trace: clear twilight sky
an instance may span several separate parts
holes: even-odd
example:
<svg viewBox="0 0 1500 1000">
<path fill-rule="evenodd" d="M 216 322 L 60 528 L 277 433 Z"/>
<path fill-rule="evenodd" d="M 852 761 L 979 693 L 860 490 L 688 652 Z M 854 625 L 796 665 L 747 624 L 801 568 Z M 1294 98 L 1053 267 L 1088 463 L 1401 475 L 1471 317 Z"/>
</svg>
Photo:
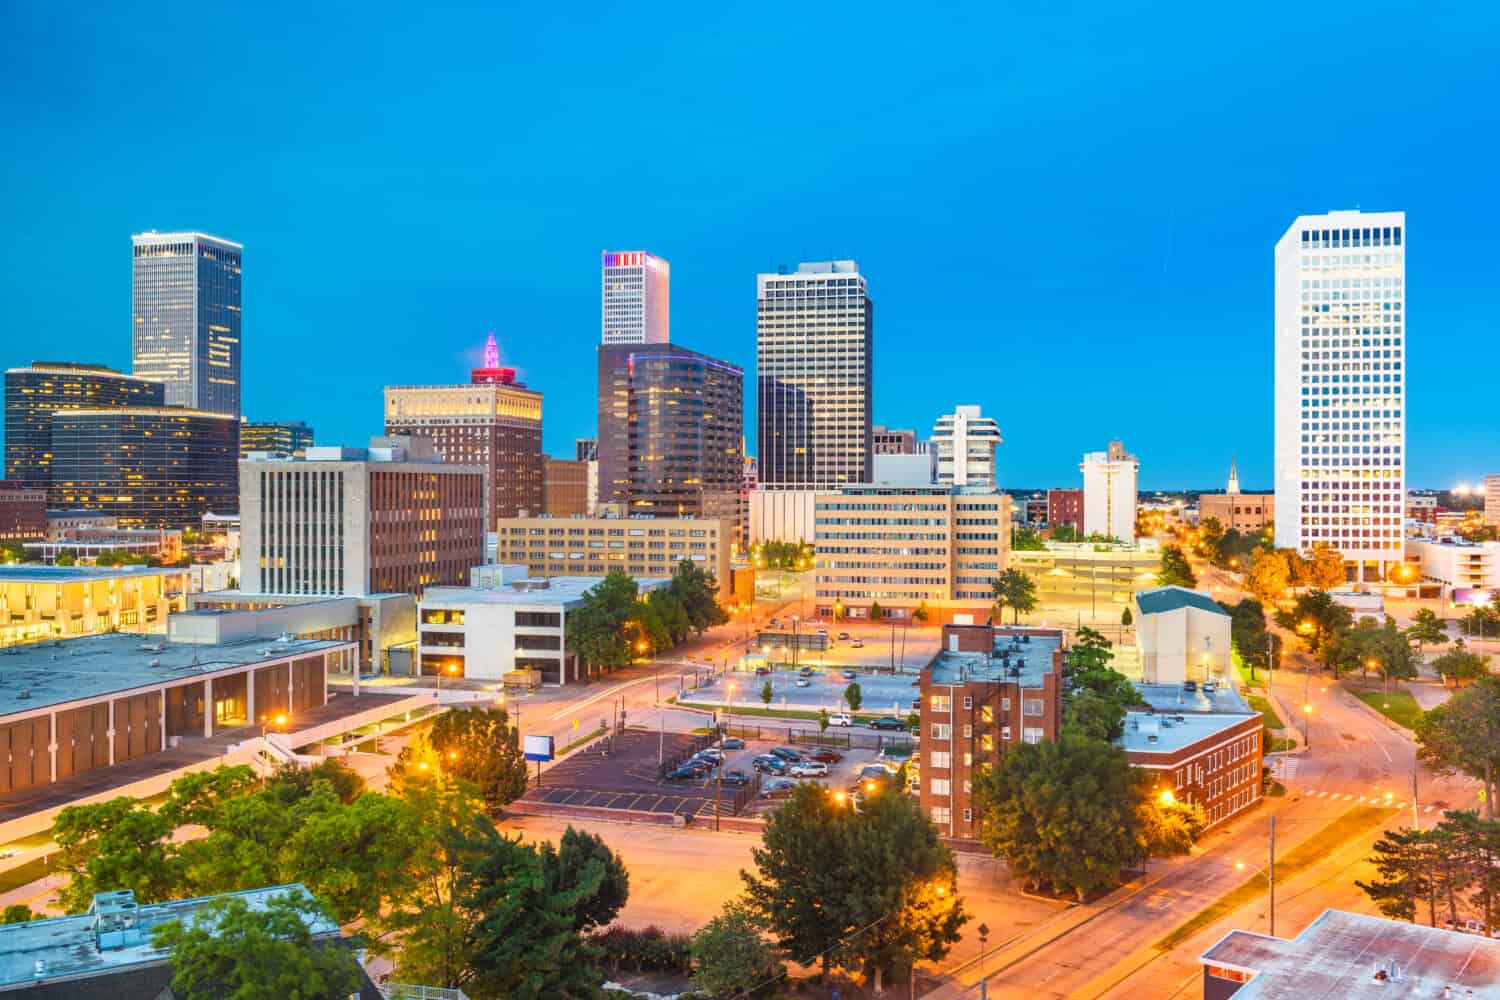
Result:
<svg viewBox="0 0 1500 1000">
<path fill-rule="evenodd" d="M 1273 245 L 1295 216 L 1352 207 L 1408 212 L 1408 485 L 1445 487 L 1500 470 L 1500 66 L 1493 49 L 1500 22 L 1494 4 L 1331 3 L 1267 5 L 971 4 L 494 4 L 459 11 L 424 4 L 69 4 L 11 0 L 0 19 L 0 368 L 48 358 L 130 366 L 130 233 L 194 228 L 244 243 L 244 410 L 251 419 L 306 419 L 322 443 L 358 444 L 380 429 L 383 384 L 464 382 L 489 330 L 528 384 L 544 392 L 547 450 L 571 458 L 573 438 L 593 435 L 601 249 L 650 249 L 672 262 L 672 339 L 746 368 L 748 447 L 754 444 L 755 273 L 804 260 L 857 258 L 876 302 L 875 421 L 928 434 L 938 414 L 970 402 L 1000 420 L 1002 486 L 1076 485 L 1078 457 L 1118 436 L 1142 459 L 1142 488 L 1221 487 L 1233 451 L 1245 489 L 1271 488 Z"/>
</svg>

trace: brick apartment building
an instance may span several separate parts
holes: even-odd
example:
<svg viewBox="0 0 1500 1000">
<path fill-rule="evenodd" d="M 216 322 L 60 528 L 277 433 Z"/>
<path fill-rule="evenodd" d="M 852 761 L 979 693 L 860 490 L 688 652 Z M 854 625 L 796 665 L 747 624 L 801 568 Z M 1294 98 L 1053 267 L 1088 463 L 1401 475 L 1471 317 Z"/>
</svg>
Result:
<svg viewBox="0 0 1500 1000">
<path fill-rule="evenodd" d="M 1203 808 L 1210 829 L 1256 805 L 1262 797 L 1261 772 L 1263 753 L 1261 716 L 1251 713 L 1234 692 L 1217 692 L 1211 696 L 1188 696 L 1175 685 L 1137 685 L 1148 706 L 1128 712 L 1122 744 L 1132 765 L 1154 772 L 1153 794 L 1169 791 L 1179 800 L 1194 802 Z"/>
<path fill-rule="evenodd" d="M 43 539 L 47 532 L 46 490 L 11 480 L 0 480 L 0 540 L 11 541 L 25 541 Z"/>
<path fill-rule="evenodd" d="M 1049 526 L 1055 528 L 1064 524 L 1070 525 L 1081 532 L 1083 524 L 1083 491 L 1079 489 L 1049 489 L 1047 495 L 1047 521 Z"/>
<path fill-rule="evenodd" d="M 977 839 L 978 824 L 972 801 L 972 779 L 977 769 L 996 762 L 1011 745 L 1056 739 L 1063 717 L 1063 632 L 1057 629 L 974 625 L 945 625 L 942 632 L 942 649 L 920 674 L 921 766 L 920 804 L 944 836 L 956 839 Z"/>
</svg>

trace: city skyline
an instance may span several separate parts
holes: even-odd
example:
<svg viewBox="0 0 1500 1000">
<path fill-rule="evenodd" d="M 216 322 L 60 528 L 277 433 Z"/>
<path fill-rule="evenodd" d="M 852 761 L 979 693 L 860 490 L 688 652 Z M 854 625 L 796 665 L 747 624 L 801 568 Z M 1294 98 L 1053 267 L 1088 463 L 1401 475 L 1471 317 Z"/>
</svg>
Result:
<svg viewBox="0 0 1500 1000">
<path fill-rule="evenodd" d="M 123 15 L 21 12 L 4 46 L 20 94 L 74 45 L 92 51 L 96 67 L 124 71 L 204 30 L 242 38 L 254 67 L 211 96 L 150 79 L 121 106 L 106 71 L 73 80 L 52 107 L 10 99 L 12 156 L 0 166 L 25 243 L 0 248 L 12 292 L 0 307 L 8 369 L 56 355 L 131 371 L 125 238 L 148 229 L 200 229 L 242 241 L 251 257 L 241 410 L 251 421 L 307 421 L 326 443 L 357 442 L 380 430 L 381 385 L 444 381 L 477 364 L 485 331 L 496 329 L 504 359 L 547 398 L 546 453 L 567 456 L 574 438 L 593 436 L 592 351 L 599 341 L 598 254 L 609 247 L 646 247 L 674 265 L 673 326 L 684 342 L 754 373 L 754 275 L 802 260 L 855 258 L 882 307 L 875 342 L 873 422 L 925 430 L 956 405 L 978 404 L 1006 430 L 996 463 L 1002 487 L 1074 486 L 1076 456 L 1104 439 L 1123 438 L 1141 458 L 1142 488 L 1215 488 L 1233 452 L 1246 490 L 1272 489 L 1273 244 L 1294 218 L 1341 208 L 1404 211 L 1435 253 L 1413 255 L 1407 485 L 1437 488 L 1480 481 L 1500 443 L 1500 416 L 1463 413 L 1464 434 L 1451 434 L 1453 354 L 1479 372 L 1500 365 L 1500 342 L 1487 327 L 1496 307 L 1485 157 L 1470 141 L 1495 132 L 1496 108 L 1455 97 L 1493 89 L 1498 71 L 1463 44 L 1476 27 L 1425 19 L 1398 42 L 1374 23 L 1323 10 L 1293 26 L 1252 23 L 1202 35 L 1169 19 L 1109 23 L 1112 13 L 1064 33 L 1061 15 L 947 14 L 903 31 L 909 44 L 949 53 L 878 73 L 863 43 L 830 54 L 792 74 L 741 89 L 741 75 L 783 41 L 769 24 L 691 49 L 620 21 L 566 53 L 478 59 L 486 34 L 550 30 L 547 11 L 522 24 L 499 12 L 454 40 L 436 22 L 407 26 L 419 54 L 438 30 L 456 49 L 440 63 L 416 56 L 425 86 L 407 93 L 408 73 L 371 66 L 344 80 L 242 13 L 212 12 L 204 23 L 141 29 Z M 1339 59 L 1338 88 L 1383 95 L 1379 104 L 1322 102 L 1313 145 L 1342 149 L 1379 130 L 1382 153 L 1330 171 L 1325 158 L 1303 155 L 1307 129 L 1282 112 L 1329 78 L 1306 62 L 1264 60 L 1270 48 L 1316 47 L 1334 24 L 1354 58 Z M 690 99 L 656 82 L 657 113 L 647 128 L 613 119 L 607 99 L 628 59 L 602 38 L 659 44 L 660 79 L 704 77 Z M 754 113 L 833 83 L 867 98 L 867 126 L 836 135 L 837 101 L 786 124 L 775 162 L 758 155 Z M 519 137 L 453 130 L 447 114 L 423 121 L 435 103 L 460 116 L 516 91 L 536 101 Z M 232 139 L 247 155 L 200 172 L 188 151 Z M 168 121 L 145 156 L 113 159 L 147 121 Z M 1168 420 L 1141 399 L 1172 400 L 1209 412 L 1203 420 Z M 893 43 L 878 10 L 850 41 Z M 1128 109 L 1170 107 L 1173 129 L 1163 130 Z M 389 27 L 353 26 L 345 45 L 373 44 Z M 576 139 L 582 133 L 612 153 L 603 171 Z M 51 150 L 47 172 L 27 169 L 26 147 Z M 694 37 L 714 38 L 714 12 L 699 12 Z M 1058 402 L 1046 372 L 1066 373 L 1067 406 Z M 213 113 L 225 99 L 244 109 L 243 122 Z M 634 171 L 630 199 L 609 176 Z M 832 13 L 813 13 L 805 47 Z M 336 252 L 341 243 L 390 252 Z M 1204 74 L 1217 86 L 1183 86 Z"/>
</svg>

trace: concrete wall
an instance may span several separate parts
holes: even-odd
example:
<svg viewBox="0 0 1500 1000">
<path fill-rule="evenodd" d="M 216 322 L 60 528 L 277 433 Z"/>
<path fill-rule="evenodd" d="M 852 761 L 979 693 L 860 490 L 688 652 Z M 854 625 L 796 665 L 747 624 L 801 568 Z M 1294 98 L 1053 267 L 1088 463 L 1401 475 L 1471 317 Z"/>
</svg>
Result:
<svg viewBox="0 0 1500 1000">
<path fill-rule="evenodd" d="M 1141 614 L 1137 606 L 1135 610 L 1136 641 L 1141 660 L 1143 681 L 1147 683 L 1178 684 L 1190 679 L 1200 682 L 1210 679 L 1221 680 L 1229 675 L 1230 659 L 1230 616 L 1190 607 L 1156 614 Z"/>
<path fill-rule="evenodd" d="M 814 501 L 818 491 L 810 490 L 757 490 L 750 493 L 750 544 L 765 541 L 812 542 L 815 534 Z"/>
</svg>

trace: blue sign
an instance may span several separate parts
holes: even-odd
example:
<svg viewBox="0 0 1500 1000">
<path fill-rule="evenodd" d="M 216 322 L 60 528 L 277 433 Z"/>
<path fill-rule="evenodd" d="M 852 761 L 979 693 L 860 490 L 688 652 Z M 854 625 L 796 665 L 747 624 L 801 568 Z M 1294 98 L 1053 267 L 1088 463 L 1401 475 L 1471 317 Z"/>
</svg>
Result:
<svg viewBox="0 0 1500 1000">
<path fill-rule="evenodd" d="M 549 735 L 528 735 L 524 737 L 523 753 L 524 759 L 528 761 L 547 762 L 554 759 L 554 744 L 553 737 Z"/>
</svg>

